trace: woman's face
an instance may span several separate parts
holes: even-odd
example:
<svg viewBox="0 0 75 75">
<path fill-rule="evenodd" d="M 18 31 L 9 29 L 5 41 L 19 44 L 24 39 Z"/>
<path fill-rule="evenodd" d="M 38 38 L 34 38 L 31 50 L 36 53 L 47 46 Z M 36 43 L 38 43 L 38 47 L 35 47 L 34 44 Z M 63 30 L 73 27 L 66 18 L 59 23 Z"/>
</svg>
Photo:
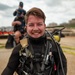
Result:
<svg viewBox="0 0 75 75">
<path fill-rule="evenodd" d="M 42 36 L 44 34 L 46 26 L 43 19 L 35 16 L 34 15 L 30 15 L 28 18 L 28 21 L 26 27 L 28 35 L 32 37 L 33 38 L 38 38 Z"/>
</svg>

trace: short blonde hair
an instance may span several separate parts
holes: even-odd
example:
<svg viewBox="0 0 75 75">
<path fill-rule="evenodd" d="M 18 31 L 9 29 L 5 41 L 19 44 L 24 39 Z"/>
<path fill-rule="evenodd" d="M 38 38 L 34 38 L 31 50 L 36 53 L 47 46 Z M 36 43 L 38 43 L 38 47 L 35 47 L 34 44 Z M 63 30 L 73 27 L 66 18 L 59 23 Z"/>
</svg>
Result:
<svg viewBox="0 0 75 75">
<path fill-rule="evenodd" d="M 34 7 L 32 8 L 27 12 L 25 16 L 25 21 L 27 25 L 29 15 L 33 15 L 43 19 L 44 21 L 44 23 L 46 18 L 44 12 L 39 8 Z"/>
</svg>

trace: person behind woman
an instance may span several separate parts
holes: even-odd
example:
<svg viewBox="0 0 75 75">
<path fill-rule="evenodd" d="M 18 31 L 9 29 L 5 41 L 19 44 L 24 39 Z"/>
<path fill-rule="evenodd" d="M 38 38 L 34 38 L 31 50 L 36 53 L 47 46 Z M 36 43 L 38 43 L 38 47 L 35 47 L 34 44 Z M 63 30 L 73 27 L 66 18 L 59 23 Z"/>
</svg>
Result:
<svg viewBox="0 0 75 75">
<path fill-rule="evenodd" d="M 14 28 L 14 36 L 16 43 L 17 44 L 18 44 L 20 40 L 25 33 L 26 32 L 25 27 L 25 15 L 22 9 L 19 9 L 17 13 L 17 15 L 12 23 L 12 25 Z"/>
<path fill-rule="evenodd" d="M 22 3 L 24 2 L 19 2 L 19 6 L 18 9 L 17 9 L 13 12 L 13 16 L 16 16 L 13 22 L 12 21 L 12 25 L 14 28 L 14 36 L 16 37 L 14 37 L 16 44 L 18 44 L 23 35 L 21 34 L 24 34 L 26 32 L 25 27 L 25 19 L 24 21 L 25 17 L 24 17 L 26 13 L 26 10 L 23 9 L 24 4 Z"/>
</svg>

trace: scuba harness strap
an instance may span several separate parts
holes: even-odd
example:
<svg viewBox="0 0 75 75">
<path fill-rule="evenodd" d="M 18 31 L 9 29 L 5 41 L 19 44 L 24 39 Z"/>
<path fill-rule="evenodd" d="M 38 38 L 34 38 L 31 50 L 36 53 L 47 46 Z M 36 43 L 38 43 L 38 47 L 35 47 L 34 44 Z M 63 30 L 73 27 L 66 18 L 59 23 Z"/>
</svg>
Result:
<svg viewBox="0 0 75 75">
<path fill-rule="evenodd" d="M 46 49 L 45 53 L 42 64 L 41 71 L 43 72 L 48 69 L 50 69 L 48 75 L 54 75 L 55 72 L 53 72 L 57 69 L 54 68 L 55 63 L 54 58 L 52 52 L 52 44 L 49 42 L 51 42 L 51 38 L 49 37 L 47 37 Z M 49 65 L 48 66 L 48 67 L 45 66 Z"/>
</svg>

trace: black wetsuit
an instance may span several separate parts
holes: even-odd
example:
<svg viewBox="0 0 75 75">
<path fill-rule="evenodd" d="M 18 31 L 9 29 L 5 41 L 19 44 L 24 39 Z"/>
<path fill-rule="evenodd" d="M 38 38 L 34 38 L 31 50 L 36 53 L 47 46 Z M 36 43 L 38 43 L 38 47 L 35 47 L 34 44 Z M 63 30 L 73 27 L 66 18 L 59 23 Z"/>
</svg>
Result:
<svg viewBox="0 0 75 75">
<path fill-rule="evenodd" d="M 14 32 L 19 30 L 23 35 L 25 32 L 25 21 L 24 17 L 17 17 L 13 20 L 16 21 L 20 21 L 21 23 L 21 25 L 15 25 L 14 28 Z"/>
<path fill-rule="evenodd" d="M 29 43 L 28 41 L 29 45 L 29 48 L 28 46 L 29 50 L 32 49 L 34 53 L 33 52 L 34 56 L 34 59 L 37 58 L 37 60 L 34 62 L 34 71 L 37 71 L 38 73 L 36 65 L 36 61 L 38 62 L 38 59 L 41 61 L 39 61 L 41 66 L 42 63 L 40 62 L 42 61 L 41 57 L 42 53 L 45 54 L 46 46 L 47 39 L 45 35 L 44 37 L 40 37 L 39 39 L 34 39 L 30 37 L 29 39 L 28 37 Z M 16 71 L 17 68 L 19 64 L 19 58 L 20 60 L 19 51 L 20 51 L 22 46 L 21 45 L 20 43 L 19 45 L 15 47 L 9 59 L 9 61 L 6 68 L 4 70 L 1 75 L 13 75 L 14 71 Z M 53 75 L 63 75 L 60 63 L 59 55 L 57 50 L 56 49 L 56 48 L 52 43 L 51 41 L 52 47 L 51 48 L 53 55 L 54 59 L 57 69 L 55 72 L 55 74 L 50 74 Z M 64 70 L 65 74 L 66 75 L 67 69 L 67 62 L 65 57 L 63 53 L 61 48 L 60 47 L 60 52 L 62 60 Z M 49 72 L 51 71 L 49 70 L 46 71 L 45 69 L 45 73 L 44 71 L 45 75 L 48 75 L 48 71 Z M 37 73 L 33 74 L 31 75 L 41 75 L 39 74 L 35 74 Z"/>
</svg>

